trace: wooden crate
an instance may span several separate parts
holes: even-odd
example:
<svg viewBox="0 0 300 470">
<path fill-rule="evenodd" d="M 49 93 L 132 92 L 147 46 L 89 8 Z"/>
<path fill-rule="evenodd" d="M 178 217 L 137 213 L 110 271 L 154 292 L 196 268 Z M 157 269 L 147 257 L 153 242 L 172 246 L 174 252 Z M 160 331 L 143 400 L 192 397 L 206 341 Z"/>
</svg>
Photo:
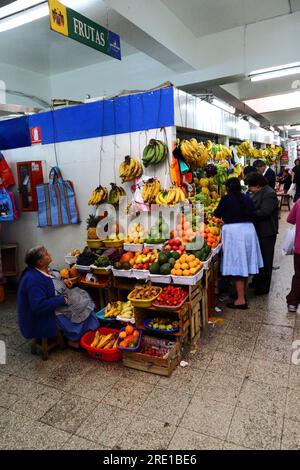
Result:
<svg viewBox="0 0 300 470">
<path fill-rule="evenodd" d="M 198 295 L 193 301 L 190 305 L 190 342 L 193 343 L 195 338 L 198 334 L 200 332 L 201 324 L 202 295 L 198 293 Z"/>
<path fill-rule="evenodd" d="M 169 377 L 173 371 L 179 363 L 181 359 L 181 347 L 178 341 L 171 350 L 167 358 L 166 359 L 158 357 L 151 356 L 137 352 L 130 353 L 124 352 L 122 361 L 124 366 L 142 371 L 156 374 Z"/>
</svg>

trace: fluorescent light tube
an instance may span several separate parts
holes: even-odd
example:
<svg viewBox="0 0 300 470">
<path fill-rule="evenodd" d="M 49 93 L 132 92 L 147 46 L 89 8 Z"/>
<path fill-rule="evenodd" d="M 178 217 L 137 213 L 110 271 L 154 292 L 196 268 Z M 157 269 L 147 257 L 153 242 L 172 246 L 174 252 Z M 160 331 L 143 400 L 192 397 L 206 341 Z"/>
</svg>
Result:
<svg viewBox="0 0 300 470">
<path fill-rule="evenodd" d="M 32 7 L 39 4 L 43 3 L 47 3 L 45 1 L 41 0 L 16 0 L 10 4 L 1 8 L 0 9 L 0 19 L 4 18 Z"/>
<path fill-rule="evenodd" d="M 249 116 L 247 120 L 249 120 L 247 121 L 257 127 L 261 126 L 260 125 L 260 122 L 255 119 L 251 116 Z"/>
<path fill-rule="evenodd" d="M 234 114 L 236 110 L 236 108 L 228 104 L 223 101 L 218 99 L 219 98 L 213 98 L 212 104 L 217 107 L 232 114 Z"/>
<path fill-rule="evenodd" d="M 250 80 L 254 82 L 271 79 L 292 75 L 296 74 L 300 74 L 300 62 L 293 63 L 279 66 L 273 67 L 257 70 L 250 72 L 249 76 Z"/>
<path fill-rule="evenodd" d="M 273 126 L 270 126 L 270 130 L 274 132 L 275 132 L 275 130 Z"/>
<path fill-rule="evenodd" d="M 45 4 L 39 5 L 28 10 L 14 14 L 11 16 L 0 21 L 0 33 L 20 26 L 31 22 L 49 15 L 49 8 L 47 3 Z"/>
</svg>

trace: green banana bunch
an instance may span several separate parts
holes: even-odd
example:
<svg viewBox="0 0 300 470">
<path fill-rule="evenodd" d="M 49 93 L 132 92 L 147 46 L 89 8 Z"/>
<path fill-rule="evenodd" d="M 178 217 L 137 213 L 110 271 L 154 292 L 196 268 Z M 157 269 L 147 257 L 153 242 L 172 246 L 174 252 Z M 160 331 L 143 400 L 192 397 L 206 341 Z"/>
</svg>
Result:
<svg viewBox="0 0 300 470">
<path fill-rule="evenodd" d="M 121 197 L 126 196 L 126 193 L 122 187 L 118 187 L 115 183 L 111 183 L 111 189 L 108 196 L 108 202 L 113 205 L 118 207 Z"/>
<path fill-rule="evenodd" d="M 159 140 L 153 139 L 151 139 L 149 143 L 145 148 L 143 152 L 143 156 L 142 158 L 144 166 L 147 167 L 150 165 L 155 165 L 160 163 L 165 160 L 168 154 L 168 149 L 167 145 L 163 142 Z"/>
</svg>

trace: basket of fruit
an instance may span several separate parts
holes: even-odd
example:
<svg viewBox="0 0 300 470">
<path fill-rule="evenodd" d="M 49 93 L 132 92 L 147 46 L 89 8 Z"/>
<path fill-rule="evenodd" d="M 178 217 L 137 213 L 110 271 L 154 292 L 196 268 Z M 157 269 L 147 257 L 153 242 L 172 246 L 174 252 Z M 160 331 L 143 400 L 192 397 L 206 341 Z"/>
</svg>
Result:
<svg viewBox="0 0 300 470">
<path fill-rule="evenodd" d="M 187 292 L 180 287 L 175 287 L 169 285 L 169 286 L 165 287 L 161 293 L 153 304 L 157 309 L 170 310 L 176 310 L 180 309 L 185 302 L 187 300 L 188 296 Z"/>
<path fill-rule="evenodd" d="M 94 263 L 91 267 L 94 273 L 97 274 L 107 274 L 111 269 L 110 263 L 111 263 L 110 259 L 106 256 L 100 256 Z"/>
<path fill-rule="evenodd" d="M 104 246 L 104 243 L 99 239 L 87 239 L 87 246 L 92 249 L 96 249 Z"/>
<path fill-rule="evenodd" d="M 124 320 L 134 319 L 134 311 L 133 306 L 130 301 L 125 302 L 117 301 L 108 303 L 107 307 L 102 310 L 96 314 L 98 318 L 108 321 L 113 321 L 117 319 L 121 321 Z"/>
<path fill-rule="evenodd" d="M 111 235 L 110 235 L 108 239 L 102 241 L 104 242 L 105 247 L 110 248 L 122 248 L 124 243 L 124 235 L 122 234 L 117 234 L 119 235 L 113 234 Z"/>
<path fill-rule="evenodd" d="M 117 348 L 121 351 L 132 352 L 136 352 L 139 348 L 141 343 L 142 333 L 141 331 L 136 329 L 131 325 L 127 325 L 125 328 L 121 329 L 117 342 Z"/>
<path fill-rule="evenodd" d="M 153 332 L 165 333 L 169 334 L 171 333 L 178 332 L 179 330 L 179 322 L 168 318 L 152 318 L 154 319 L 149 319 L 144 322 L 144 327 L 149 330 Z"/>
<path fill-rule="evenodd" d="M 117 340 L 119 331 L 114 329 L 108 328 L 99 328 L 95 331 L 90 331 L 85 334 L 81 339 L 80 343 L 82 348 L 86 350 L 89 356 L 95 359 L 110 362 L 115 362 L 121 360 L 122 356 L 121 351 L 117 347 Z"/>
<path fill-rule="evenodd" d="M 127 297 L 131 302 L 134 307 L 140 307 L 144 308 L 151 307 L 152 304 L 156 299 L 162 291 L 162 288 L 158 287 L 155 287 L 151 285 L 147 284 L 146 286 L 140 286 L 135 288 Z"/>
<path fill-rule="evenodd" d="M 91 271 L 91 266 L 95 261 L 98 257 L 98 256 L 93 253 L 87 248 L 77 257 L 76 268 L 79 273 L 80 272 L 86 273 Z"/>
<path fill-rule="evenodd" d="M 82 252 L 78 249 L 76 249 L 66 255 L 64 259 L 66 264 L 70 265 L 75 264 L 76 264 L 78 257 L 81 253 Z"/>
</svg>

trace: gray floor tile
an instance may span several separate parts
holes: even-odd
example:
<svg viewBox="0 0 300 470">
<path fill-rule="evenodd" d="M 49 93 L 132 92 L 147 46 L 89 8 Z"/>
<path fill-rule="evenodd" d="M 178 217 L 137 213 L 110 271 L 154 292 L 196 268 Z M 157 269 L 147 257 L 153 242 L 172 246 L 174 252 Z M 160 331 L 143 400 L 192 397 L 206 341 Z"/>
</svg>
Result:
<svg viewBox="0 0 300 470">
<path fill-rule="evenodd" d="M 209 371 L 218 373 L 222 373 L 228 375 L 238 375 L 245 376 L 249 363 L 251 357 L 244 355 L 238 355 L 220 351 L 216 351 L 212 360 L 207 369 Z"/>
<path fill-rule="evenodd" d="M 247 371 L 247 375 L 250 380 L 257 382 L 263 382 L 271 385 L 278 386 L 286 387 L 288 384 L 289 368 L 286 364 L 258 359 L 252 359 L 250 362 L 249 367 Z"/>
<path fill-rule="evenodd" d="M 208 371 L 206 371 L 196 389 L 195 396 L 198 397 L 202 400 L 209 400 L 209 399 L 217 401 L 231 405 L 235 405 L 237 401 L 239 394 L 244 378 L 240 376 L 227 375 Z"/>
<path fill-rule="evenodd" d="M 235 319 L 237 320 L 230 320 L 228 323 L 226 330 L 226 334 L 241 338 L 256 338 L 261 328 L 261 324 L 259 323 Z"/>
<path fill-rule="evenodd" d="M 74 433 L 78 428 L 87 418 L 95 408 L 95 403 L 92 402 L 86 399 L 75 395 L 65 394 L 63 398 L 47 411 L 41 419 L 41 422 L 70 433 Z"/>
<path fill-rule="evenodd" d="M 256 412 L 264 413 L 265 412 L 270 414 L 283 415 L 284 413 L 287 388 L 283 387 L 279 387 L 260 382 L 255 382 L 246 379 L 243 384 L 238 401 L 238 406 Z"/>
<path fill-rule="evenodd" d="M 192 400 L 187 409 L 180 424 L 180 426 L 189 430 L 204 434 L 223 440 L 225 439 L 227 434 L 235 407 L 211 400 L 201 400 L 195 396 Z"/>
<path fill-rule="evenodd" d="M 289 386 L 291 388 L 295 388 L 300 389 L 300 365 L 296 365 L 292 364 L 290 369 Z"/>
<path fill-rule="evenodd" d="M 96 402 L 98 402 L 102 400 L 114 386 L 118 380 L 116 377 L 109 378 L 107 377 L 103 378 L 98 371 L 94 370 L 77 377 L 75 382 L 71 382 L 66 388 L 66 392 L 70 392 L 75 395 L 78 395 Z"/>
<path fill-rule="evenodd" d="M 118 448 L 125 450 L 127 449 L 148 450 L 166 450 L 176 429 L 174 425 L 167 425 L 161 421 L 155 420 L 147 417 L 139 416 L 135 416 L 127 430 L 123 434 L 118 443 Z"/>
<path fill-rule="evenodd" d="M 118 445 L 123 434 L 130 430 L 131 423 L 134 419 L 136 415 L 129 411 L 102 403 L 98 405 L 93 411 L 87 414 L 87 418 L 76 431 L 76 435 L 93 441 L 111 449 Z"/>
<path fill-rule="evenodd" d="M 168 450 L 221 450 L 223 445 L 223 441 L 213 438 L 209 436 L 192 431 L 184 428 L 178 427 L 169 445 Z"/>
<path fill-rule="evenodd" d="M 63 396 L 63 392 L 55 389 L 38 384 L 34 384 L 34 386 L 26 393 L 19 397 L 17 401 L 13 407 L 13 411 L 18 414 L 26 416 L 32 419 L 38 420 L 60 400 Z"/>
<path fill-rule="evenodd" d="M 188 363 L 190 368 L 198 370 L 206 370 L 206 369 L 212 360 L 215 350 L 206 351 L 204 352 L 200 345 L 200 350 L 195 352 L 196 353 L 190 353 L 183 359 Z"/>
<path fill-rule="evenodd" d="M 282 450 L 300 450 L 300 422 L 295 421 L 287 419 L 285 419 L 284 422 L 283 433 L 281 447 Z"/>
<path fill-rule="evenodd" d="M 267 413 L 255 412 L 238 407 L 235 411 L 227 438 L 228 441 L 247 448 L 260 450 L 275 449 L 280 449 L 280 443 L 283 424 L 283 416 L 269 415 Z"/>
<path fill-rule="evenodd" d="M 275 338 L 283 341 L 285 340 L 291 342 L 292 342 L 293 336 L 293 328 L 290 327 L 280 326 L 269 325 L 263 324 L 259 333 L 258 338 L 259 340 L 264 338 L 269 339 L 275 339 Z"/>
<path fill-rule="evenodd" d="M 145 372 L 126 367 L 123 367 L 118 377 L 115 377 L 115 380 L 122 380 L 127 379 L 132 381 L 141 382 L 146 384 L 155 385 L 159 382 L 160 378 L 160 376 L 155 374 Z"/>
<path fill-rule="evenodd" d="M 80 437 L 73 435 L 61 448 L 61 450 L 74 450 L 78 451 L 83 450 L 104 450 L 108 449 L 108 448 L 96 443 Z"/>
<path fill-rule="evenodd" d="M 263 360 L 274 362 L 278 362 L 286 364 L 290 364 L 291 358 L 291 345 L 285 342 L 280 344 L 274 344 L 270 342 L 268 344 L 257 341 L 255 348 L 253 352 L 253 358 Z"/>
<path fill-rule="evenodd" d="M 123 408 L 127 410 L 134 411 L 138 411 L 149 395 L 155 387 L 153 384 L 141 383 L 131 380 L 125 379 L 118 382 L 111 388 L 103 399 L 103 403 L 120 408 Z"/>
<path fill-rule="evenodd" d="M 256 339 L 255 337 L 251 338 L 247 338 L 232 336 L 233 335 L 224 334 L 221 338 L 217 350 L 218 350 L 237 355 L 243 354 L 244 355 L 251 356 L 255 345 Z"/>
<path fill-rule="evenodd" d="M 159 379 L 158 386 L 173 391 L 177 390 L 183 393 L 194 394 L 197 386 L 201 380 L 205 371 L 192 369 L 188 367 L 184 368 L 178 367 L 172 373 L 171 377 L 163 377 Z"/>
<path fill-rule="evenodd" d="M 167 394 L 165 389 L 157 386 L 149 396 L 139 411 L 141 415 L 155 419 L 172 424 L 179 424 L 180 421 L 190 401 L 191 397 L 190 395 L 182 393 L 178 391 L 173 391 L 169 390 Z"/>
<path fill-rule="evenodd" d="M 226 441 L 223 446 L 223 450 L 227 451 L 244 450 L 251 450 L 251 449 L 244 447 L 238 444 L 231 443 Z"/>
<path fill-rule="evenodd" d="M 300 389 L 288 389 L 287 395 L 286 412 L 285 414 L 286 418 L 296 421 L 300 422 Z"/>
<path fill-rule="evenodd" d="M 22 450 L 31 449 L 35 450 L 40 449 L 58 450 L 70 437 L 70 434 L 66 433 L 32 420 L 8 410 L 8 411 L 0 415 L 0 448 L 8 450 L 13 449 L 17 449 Z"/>
</svg>

